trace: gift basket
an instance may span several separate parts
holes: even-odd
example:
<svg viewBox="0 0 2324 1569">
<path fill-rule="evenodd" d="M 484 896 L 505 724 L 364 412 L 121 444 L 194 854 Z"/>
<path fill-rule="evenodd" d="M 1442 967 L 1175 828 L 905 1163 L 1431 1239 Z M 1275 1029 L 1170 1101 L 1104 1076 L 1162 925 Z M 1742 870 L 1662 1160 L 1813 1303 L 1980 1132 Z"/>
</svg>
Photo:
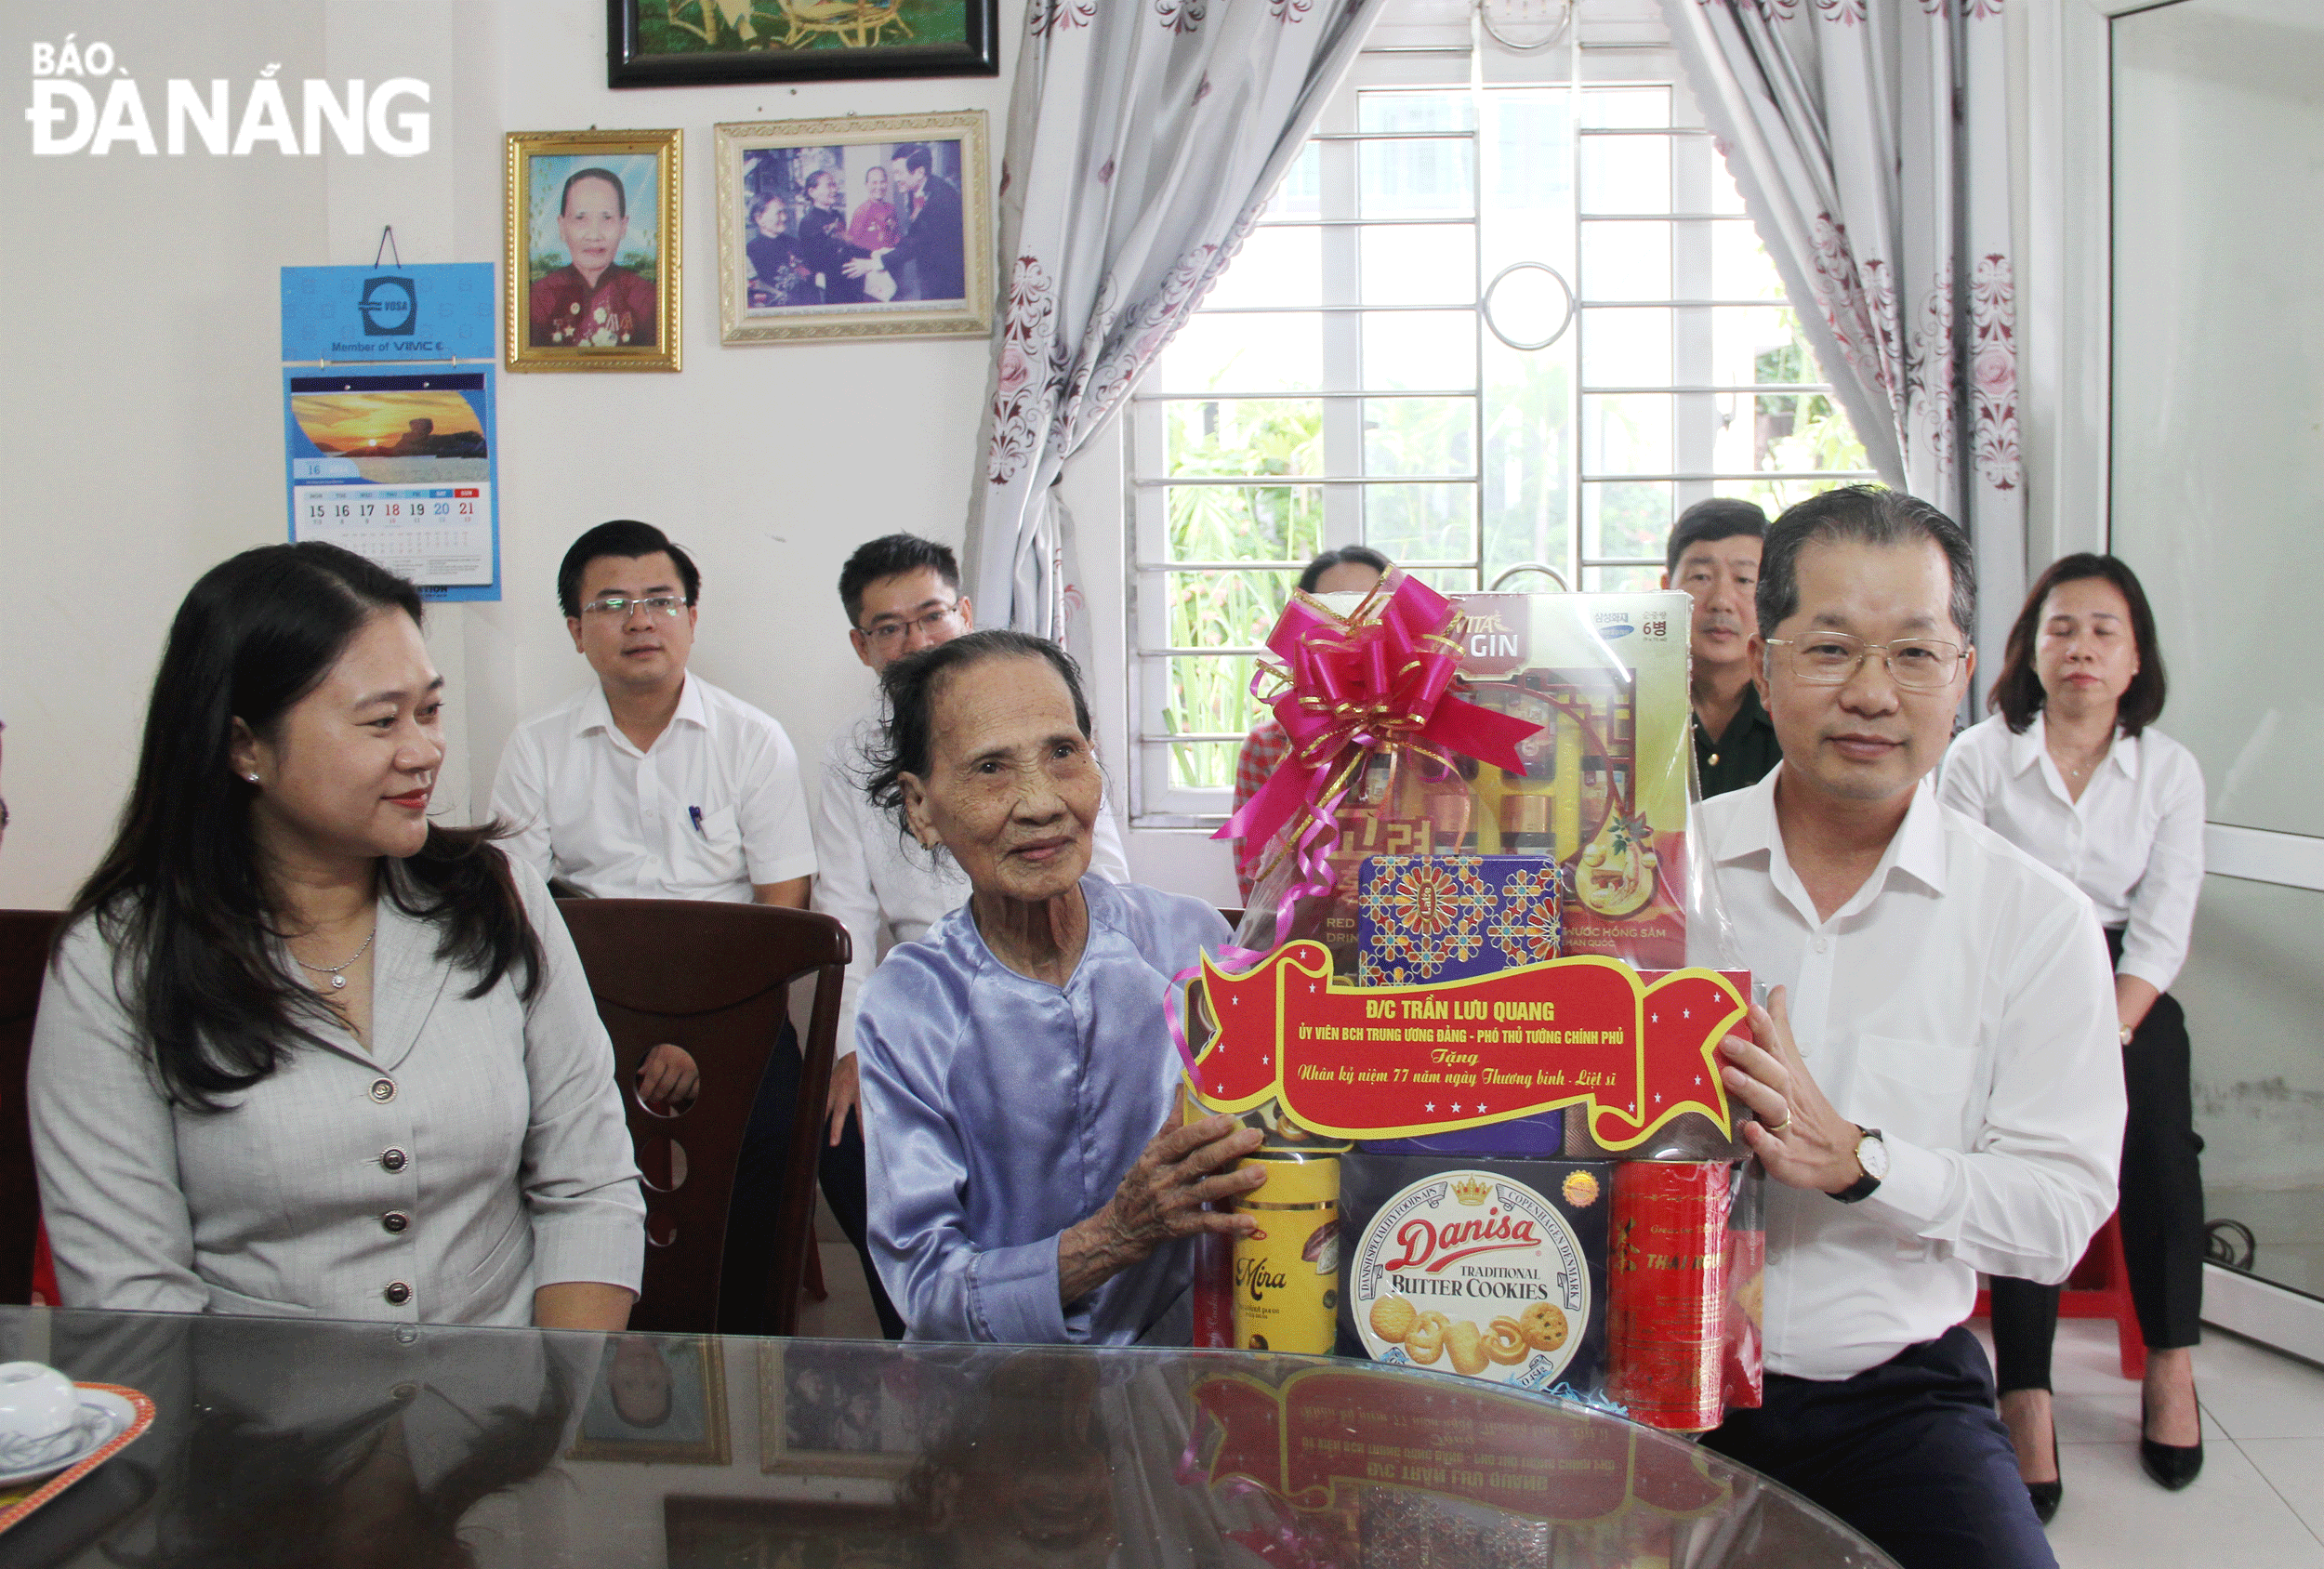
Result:
<svg viewBox="0 0 2324 1569">
<path fill-rule="evenodd" d="M 1179 1028 L 1193 1118 L 1224 1111 L 1262 1128 L 1269 1181 L 1248 1199 L 1265 1238 L 1206 1245 L 1196 1291 L 1197 1343 L 1353 1355 L 1436 1368 L 1618 1407 L 1643 1422 L 1684 1431 L 1711 1428 L 1726 1406 L 1759 1404 L 1759 1177 L 1717 1074 L 1717 1040 L 1744 1030 L 1750 986 L 1708 864 L 1690 847 L 1696 796 L 1687 685 L 1689 600 L 1684 593 L 1447 595 L 1394 572 L 1368 596 L 1294 597 L 1270 637 L 1262 693 L 1292 745 L 1271 779 L 1221 832 L 1268 846 L 1235 944 L 1189 974 Z"/>
</svg>

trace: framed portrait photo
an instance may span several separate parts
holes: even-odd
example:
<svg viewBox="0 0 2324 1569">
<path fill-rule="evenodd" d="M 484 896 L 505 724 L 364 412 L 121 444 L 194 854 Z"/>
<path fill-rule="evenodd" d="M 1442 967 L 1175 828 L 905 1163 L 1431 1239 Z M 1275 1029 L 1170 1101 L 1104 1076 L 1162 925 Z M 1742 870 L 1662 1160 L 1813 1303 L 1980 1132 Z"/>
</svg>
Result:
<svg viewBox="0 0 2324 1569">
<path fill-rule="evenodd" d="M 944 114 L 720 125 L 716 127 L 721 342 L 728 343 L 861 337 L 985 336 L 991 331 L 994 288 L 985 114 L 980 111 Z"/>
<path fill-rule="evenodd" d="M 506 144 L 506 365 L 512 371 L 678 371 L 681 361 L 680 227 L 681 132 L 674 130 L 509 133 Z"/>
<path fill-rule="evenodd" d="M 926 1438 L 922 1412 L 889 1386 L 888 1379 L 910 1371 L 900 1359 L 866 1353 L 848 1342 L 764 1341 L 759 1349 L 761 1470 L 770 1473 L 902 1478 L 911 1470 Z"/>
<path fill-rule="evenodd" d="M 608 0 L 608 85 L 613 88 L 889 77 L 997 75 L 998 46 L 996 0 Z"/>
<path fill-rule="evenodd" d="M 596 1378 L 582 1416 L 577 1440 L 568 1457 L 576 1460 L 645 1461 L 724 1466 L 731 1458 L 723 1361 L 717 1340 L 700 1336 L 625 1333 L 607 1335 Z"/>
</svg>

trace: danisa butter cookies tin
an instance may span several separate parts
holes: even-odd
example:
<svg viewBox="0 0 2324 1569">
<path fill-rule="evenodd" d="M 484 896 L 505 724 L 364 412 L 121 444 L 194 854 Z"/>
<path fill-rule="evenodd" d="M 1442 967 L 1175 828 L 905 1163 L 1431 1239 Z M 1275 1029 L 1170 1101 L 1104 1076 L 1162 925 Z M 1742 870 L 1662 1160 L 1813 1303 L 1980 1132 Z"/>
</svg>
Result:
<svg viewBox="0 0 2324 1569">
<path fill-rule="evenodd" d="M 1596 1394 L 1604 1381 L 1607 1164 L 1562 1161 L 1477 1161 L 1357 1154 L 1341 1157 L 1342 1277 L 1339 1350 L 1385 1363 L 1433 1368 L 1533 1390 Z"/>
</svg>

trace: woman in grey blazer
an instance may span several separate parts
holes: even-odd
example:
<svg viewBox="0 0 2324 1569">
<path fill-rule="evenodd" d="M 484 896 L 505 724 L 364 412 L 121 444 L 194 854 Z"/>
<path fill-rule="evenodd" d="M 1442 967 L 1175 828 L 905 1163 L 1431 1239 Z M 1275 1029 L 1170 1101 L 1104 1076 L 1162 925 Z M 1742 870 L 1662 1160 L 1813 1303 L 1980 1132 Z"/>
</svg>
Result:
<svg viewBox="0 0 2324 1569">
<path fill-rule="evenodd" d="M 487 830 L 433 827 L 425 813 L 442 758 L 442 686 L 420 635 L 421 605 L 412 586 L 345 549 L 310 542 L 245 551 L 197 582 L 173 623 L 150 707 L 136 782 L 115 843 L 70 911 L 36 1021 L 28 1090 L 45 1216 L 67 1306 L 616 1329 L 625 1325 L 641 1271 L 643 1210 L 608 1044 L 563 925 L 538 877 L 504 856 Z"/>
</svg>

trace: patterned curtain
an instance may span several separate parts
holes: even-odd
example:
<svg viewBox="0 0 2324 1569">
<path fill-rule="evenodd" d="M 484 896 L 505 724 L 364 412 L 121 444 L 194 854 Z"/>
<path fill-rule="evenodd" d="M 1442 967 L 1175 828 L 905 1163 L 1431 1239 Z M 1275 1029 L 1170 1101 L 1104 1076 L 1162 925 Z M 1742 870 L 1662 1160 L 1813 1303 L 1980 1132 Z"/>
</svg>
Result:
<svg viewBox="0 0 2324 1569">
<path fill-rule="evenodd" d="M 1032 0 L 1014 88 L 1001 183 L 1000 240 L 1008 281 L 968 530 L 969 574 L 981 622 L 1069 640 L 1077 600 L 1070 522 L 1051 493 L 1063 464 L 1108 421 L 1221 273 L 1355 56 L 1383 0 Z"/>
<path fill-rule="evenodd" d="M 1688 79 L 1821 361 L 1882 478 L 1938 506 L 1972 531 L 1983 577 L 1978 640 L 1993 661 L 2026 586 L 2023 468 L 2020 464 L 2003 0 L 1662 0 Z"/>
</svg>

